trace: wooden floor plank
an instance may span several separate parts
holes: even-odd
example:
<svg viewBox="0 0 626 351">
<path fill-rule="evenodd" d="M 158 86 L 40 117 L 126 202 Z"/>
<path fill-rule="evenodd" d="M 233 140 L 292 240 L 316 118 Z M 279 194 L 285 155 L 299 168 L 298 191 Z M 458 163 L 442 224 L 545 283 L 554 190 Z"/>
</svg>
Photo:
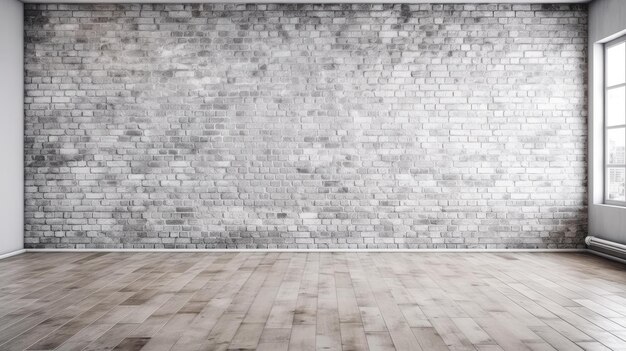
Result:
<svg viewBox="0 0 626 351">
<path fill-rule="evenodd" d="M 586 254 L 526 253 L 443 253 L 297 252 L 147 253 L 78 253 L 28 253 L 0 261 L 0 350 L 232 350 L 467 350 L 490 351 L 515 350 L 626 350 L 626 267 Z"/>
</svg>

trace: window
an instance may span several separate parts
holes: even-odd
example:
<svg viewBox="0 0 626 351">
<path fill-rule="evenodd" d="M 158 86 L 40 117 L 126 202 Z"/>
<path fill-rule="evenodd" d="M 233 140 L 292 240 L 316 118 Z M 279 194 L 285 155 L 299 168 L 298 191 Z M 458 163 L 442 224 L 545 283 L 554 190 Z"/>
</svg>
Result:
<svg viewBox="0 0 626 351">
<path fill-rule="evenodd" d="M 604 162 L 605 170 L 605 203 L 615 205 L 626 206 L 626 89 L 626 35 L 604 45 L 605 47 L 605 114 L 604 118 L 605 136 Z"/>
</svg>

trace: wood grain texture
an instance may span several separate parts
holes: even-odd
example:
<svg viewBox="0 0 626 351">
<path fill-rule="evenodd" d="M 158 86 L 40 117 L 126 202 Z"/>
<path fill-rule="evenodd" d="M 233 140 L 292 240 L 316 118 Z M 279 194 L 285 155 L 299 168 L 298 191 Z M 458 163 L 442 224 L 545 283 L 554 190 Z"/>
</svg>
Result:
<svg viewBox="0 0 626 351">
<path fill-rule="evenodd" d="M 116 253 L 28 253 L 0 261 L 0 350 L 388 350 L 626 350 L 626 266 L 585 254 L 529 253 L 426 253 L 316 252 Z"/>
</svg>

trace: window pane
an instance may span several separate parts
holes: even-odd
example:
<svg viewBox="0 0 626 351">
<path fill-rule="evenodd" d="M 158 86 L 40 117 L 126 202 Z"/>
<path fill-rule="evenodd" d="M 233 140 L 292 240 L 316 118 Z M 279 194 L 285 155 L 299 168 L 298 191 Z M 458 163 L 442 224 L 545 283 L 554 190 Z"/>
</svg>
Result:
<svg viewBox="0 0 626 351">
<path fill-rule="evenodd" d="M 607 132 L 607 160 L 608 164 L 615 165 L 624 165 L 626 160 L 625 161 L 626 132 L 624 128 L 617 128 L 615 129 L 608 129 Z"/>
<path fill-rule="evenodd" d="M 607 126 L 623 125 L 626 124 L 626 87 L 620 87 L 607 90 Z"/>
<path fill-rule="evenodd" d="M 607 196 L 607 200 L 614 201 L 626 201 L 625 189 L 626 181 L 626 168 L 608 168 L 608 181 Z"/>
<path fill-rule="evenodd" d="M 624 83 L 626 80 L 626 43 L 620 43 L 620 44 L 607 48 L 607 63 L 606 74 L 607 86 L 611 86 Z"/>
</svg>

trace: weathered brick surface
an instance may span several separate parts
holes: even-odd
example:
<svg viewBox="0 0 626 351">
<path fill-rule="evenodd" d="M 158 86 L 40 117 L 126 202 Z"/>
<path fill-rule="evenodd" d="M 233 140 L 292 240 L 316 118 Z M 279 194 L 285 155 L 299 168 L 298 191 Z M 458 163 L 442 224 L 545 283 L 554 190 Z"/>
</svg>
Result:
<svg viewBox="0 0 626 351">
<path fill-rule="evenodd" d="M 30 248 L 54 247 L 217 248 L 559 248 L 580 247 L 586 230 L 586 78 L 587 14 L 585 5 L 198 5 L 26 5 L 26 104 L 25 108 L 26 246 Z"/>
</svg>

